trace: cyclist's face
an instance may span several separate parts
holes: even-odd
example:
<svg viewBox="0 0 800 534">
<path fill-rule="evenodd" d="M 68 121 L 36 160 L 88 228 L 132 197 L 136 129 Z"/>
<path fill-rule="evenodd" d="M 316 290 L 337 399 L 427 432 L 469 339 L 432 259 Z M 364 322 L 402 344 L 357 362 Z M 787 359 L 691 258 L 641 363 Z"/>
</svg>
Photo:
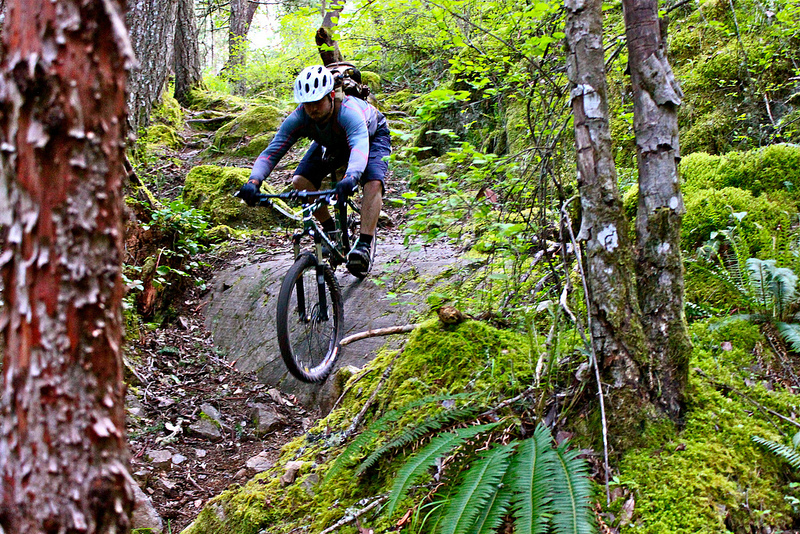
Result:
<svg viewBox="0 0 800 534">
<path fill-rule="evenodd" d="M 324 124 L 330 119 L 333 113 L 333 100 L 329 95 L 327 95 L 320 100 L 313 102 L 308 102 L 303 104 L 304 110 L 306 113 L 314 122 Z"/>
</svg>

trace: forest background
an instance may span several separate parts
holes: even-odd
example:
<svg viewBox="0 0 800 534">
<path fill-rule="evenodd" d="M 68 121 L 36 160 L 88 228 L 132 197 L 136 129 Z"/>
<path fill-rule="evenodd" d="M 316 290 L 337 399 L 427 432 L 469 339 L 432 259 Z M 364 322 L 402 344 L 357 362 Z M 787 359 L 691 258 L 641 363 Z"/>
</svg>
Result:
<svg viewBox="0 0 800 534">
<path fill-rule="evenodd" d="M 458 332 L 431 323 L 413 335 L 397 364 L 388 354 L 373 364 L 404 393 L 370 408 L 371 423 L 356 442 L 346 430 L 361 407 L 355 398 L 283 452 L 285 460 L 302 461 L 301 481 L 325 478 L 311 494 L 299 484 L 284 492 L 275 471 L 228 492 L 206 508 L 188 532 L 277 532 L 305 525 L 324 532 L 343 515 L 331 502 L 368 509 L 391 499 L 369 526 L 385 532 L 400 519 L 411 531 L 490 531 L 514 523 L 521 532 L 553 517 L 552 529 L 566 528 L 557 517 L 570 517 L 578 529 L 604 528 L 625 532 L 771 532 L 798 529 L 797 351 L 800 347 L 797 307 L 800 93 L 798 2 L 678 2 L 673 5 L 600 3 L 430 1 L 339 3 L 233 1 L 225 3 L 132 1 L 126 18 L 139 66 L 128 81 L 128 118 L 136 139 L 127 146 L 128 240 L 135 235 L 139 249 L 124 265 L 128 330 L 175 320 L 169 305 L 198 276 L 197 252 L 251 235 L 253 224 L 203 201 L 187 186 L 177 198 L 157 198 L 173 150 L 203 141 L 183 135 L 187 121 L 216 132 L 200 163 L 241 168 L 260 151 L 291 104 L 290 82 L 303 66 L 320 62 L 316 30 L 322 26 L 335 47 L 321 49 L 358 64 L 391 123 L 395 146 L 391 170 L 409 189 L 391 200 L 409 210 L 404 232 L 408 243 L 449 241 L 472 259 L 471 268 L 427 296 L 432 310 L 451 304 L 483 322 L 467 321 Z M 541 472 L 527 491 L 510 477 L 539 449 L 565 454 L 565 476 L 551 488 Z M 428 459 L 446 458 L 438 472 L 452 485 L 418 484 L 430 463 L 403 470 L 433 443 L 442 447 Z M 248 42 L 248 29 L 258 9 L 266 9 L 275 35 L 263 49 Z M 590 464 L 580 464 L 559 437 L 553 449 L 539 422 L 580 445 Z M 13 348 L 4 359 L 4 417 L 8 420 L 14 375 Z M 631 44 L 644 26 L 656 45 L 639 59 Z M 439 373 L 449 378 L 432 386 L 400 388 L 412 377 Z M 590 467 L 598 490 L 566 489 Z M 436 355 L 452 353 L 456 333 L 467 365 L 458 367 Z M 478 444 L 460 425 L 476 421 L 486 451 L 477 462 Z M 644 181 L 649 153 L 660 153 L 658 172 L 654 183 Z M 666 134 L 646 130 L 658 110 L 666 111 Z M 14 250 L 13 220 L 4 218 L 4 250 Z M 4 254 L 4 286 L 16 288 L 9 257 Z M 407 412 L 428 398 L 430 421 Z M 627 19 L 637 7 L 652 9 L 645 23 Z M 250 118 L 255 130 L 225 139 Z M 379 392 L 385 383 L 374 376 L 361 386 Z M 7 345 L 16 339 L 12 320 L 3 327 Z M 570 515 L 560 494 L 582 502 Z M 679 165 L 683 197 L 675 192 L 675 167 Z M 470 483 L 477 487 L 471 500 L 459 500 Z M 536 504 L 536 485 L 552 497 Z M 223 180 L 216 193 L 230 194 L 232 182 Z M 658 105 L 643 111 L 636 106 L 648 99 Z M 515 490 L 510 495 L 497 490 L 499 481 Z M 4 66 L 20 60 L 5 50 Z M 527 505 L 539 519 L 523 517 Z M 476 464 L 487 471 L 475 481 Z M 344 523 L 341 532 L 362 528 Z"/>
</svg>

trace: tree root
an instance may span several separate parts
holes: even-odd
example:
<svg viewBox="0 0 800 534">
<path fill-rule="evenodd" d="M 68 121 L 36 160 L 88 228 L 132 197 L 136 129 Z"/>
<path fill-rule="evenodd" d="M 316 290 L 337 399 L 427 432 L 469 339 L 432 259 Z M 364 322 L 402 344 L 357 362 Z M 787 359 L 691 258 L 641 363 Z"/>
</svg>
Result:
<svg viewBox="0 0 800 534">
<path fill-rule="evenodd" d="M 408 324 L 406 325 L 389 327 L 366 331 L 351 335 L 346 337 L 340 341 L 340 346 L 345 346 L 355 341 L 368 338 L 380 336 L 384 336 L 409 332 L 417 328 L 420 324 Z"/>
</svg>

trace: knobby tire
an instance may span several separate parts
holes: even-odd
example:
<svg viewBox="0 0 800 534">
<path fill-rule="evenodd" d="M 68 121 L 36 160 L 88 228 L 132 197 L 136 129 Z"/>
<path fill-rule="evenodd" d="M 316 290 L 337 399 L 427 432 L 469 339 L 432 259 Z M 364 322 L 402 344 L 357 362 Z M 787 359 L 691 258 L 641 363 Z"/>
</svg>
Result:
<svg viewBox="0 0 800 534">
<path fill-rule="evenodd" d="M 302 254 L 287 272 L 280 290 L 277 306 L 277 331 L 279 345 L 282 357 L 290 373 L 298 380 L 309 383 L 318 383 L 326 379 L 332 370 L 341 350 L 339 343 L 343 330 L 343 305 L 341 291 L 333 271 L 327 264 L 323 265 L 323 276 L 327 301 L 328 321 L 319 321 L 320 301 L 316 276 L 317 260 L 312 254 Z M 301 279 L 306 312 L 301 316 L 298 301 L 298 283 Z"/>
</svg>

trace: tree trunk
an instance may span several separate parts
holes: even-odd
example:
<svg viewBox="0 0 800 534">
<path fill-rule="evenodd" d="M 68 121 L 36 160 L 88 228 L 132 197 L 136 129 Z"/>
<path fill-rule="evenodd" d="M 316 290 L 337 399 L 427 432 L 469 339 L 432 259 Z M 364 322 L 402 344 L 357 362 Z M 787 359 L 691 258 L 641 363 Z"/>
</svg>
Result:
<svg viewBox="0 0 800 534">
<path fill-rule="evenodd" d="M 174 45 L 178 0 L 135 0 L 127 15 L 127 19 L 131 40 L 139 65 L 129 79 L 129 119 L 132 130 L 136 133 L 148 125 L 152 106 L 160 100 L 165 83 L 167 79 Z"/>
<path fill-rule="evenodd" d="M 620 448 L 626 447 L 642 420 L 649 415 L 648 377 L 645 344 L 634 280 L 634 259 L 618 187 L 615 167 L 611 149 L 602 39 L 601 0 L 567 0 L 566 40 L 568 47 L 567 73 L 573 88 L 571 94 L 577 154 L 578 180 L 582 210 L 582 219 L 579 239 L 584 241 L 586 270 L 589 293 L 592 344 L 601 367 L 604 382 L 610 386 L 610 431 Z"/>
<path fill-rule="evenodd" d="M 333 40 L 334 30 L 338 24 L 339 18 L 346 2 L 345 0 L 332 0 L 329 10 L 325 13 L 323 23 L 316 33 L 315 38 L 323 65 L 328 65 L 332 63 L 344 61 L 337 42 Z"/>
<path fill-rule="evenodd" d="M 124 387 L 122 379 L 121 337 L 122 179 L 126 135 L 125 96 L 126 74 L 133 62 L 121 1 L 51 0 L 9 0 L 3 43 L 11 51 L 0 63 L 0 222 L 5 231 L 0 259 L 6 305 L 0 324 L 3 335 L 3 382 L 0 398 L 0 533 L 127 533 L 133 498 L 124 433 Z"/>
<path fill-rule="evenodd" d="M 231 0 L 230 5 L 231 11 L 229 29 L 229 58 L 225 69 L 234 81 L 234 93 L 244 95 L 246 91 L 246 84 L 242 74 L 242 70 L 246 62 L 247 42 L 247 34 L 255 13 L 258 7 L 258 3 L 247 0 Z"/>
<path fill-rule="evenodd" d="M 198 41 L 198 31 L 194 6 L 194 0 L 179 0 L 177 10 L 173 66 L 175 74 L 174 96 L 183 105 L 188 105 L 188 93 L 193 89 L 202 85 L 202 79 Z"/>
<path fill-rule="evenodd" d="M 634 129 L 636 137 L 639 175 L 639 195 L 636 227 L 638 253 L 637 270 L 639 301 L 643 316 L 642 320 L 649 343 L 657 385 L 652 395 L 661 409 L 675 420 L 680 416 L 683 406 L 684 389 L 688 378 L 688 366 L 691 347 L 684 319 L 684 291 L 683 268 L 680 250 L 680 228 L 684 210 L 677 169 L 679 150 L 677 108 L 681 104 L 682 93 L 667 60 L 659 26 L 657 0 L 623 0 L 629 57 L 629 64 L 634 96 Z"/>
</svg>

